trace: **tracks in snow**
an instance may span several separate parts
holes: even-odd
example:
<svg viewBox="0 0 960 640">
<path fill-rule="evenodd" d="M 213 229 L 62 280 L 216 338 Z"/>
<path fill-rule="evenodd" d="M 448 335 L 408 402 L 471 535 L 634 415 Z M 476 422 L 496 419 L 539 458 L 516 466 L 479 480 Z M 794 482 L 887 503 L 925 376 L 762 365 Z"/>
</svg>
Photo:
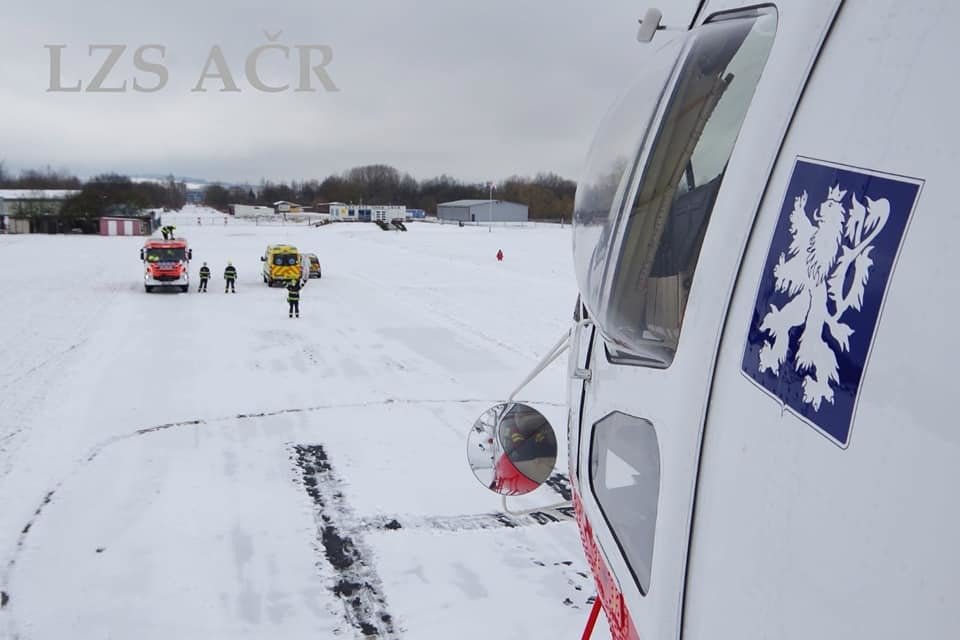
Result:
<svg viewBox="0 0 960 640">
<path fill-rule="evenodd" d="M 349 526 L 355 519 L 341 489 L 340 481 L 335 474 L 323 446 L 318 444 L 308 445 L 295 445 L 291 456 L 300 473 L 304 489 L 313 502 L 316 510 L 314 515 L 318 530 L 318 545 L 337 576 L 331 590 L 343 605 L 345 619 L 366 638 L 398 639 L 394 624 L 393 617 L 389 612 L 381 582 L 371 558 L 371 554 L 357 531 L 350 531 Z"/>
<path fill-rule="evenodd" d="M 322 445 L 294 445 L 292 458 L 300 471 L 302 484 L 317 508 L 318 541 L 326 559 L 341 577 L 331 590 L 343 602 L 346 621 L 365 637 L 391 639 L 400 637 L 387 607 L 378 576 L 360 537 L 364 532 L 377 530 L 430 529 L 455 532 L 460 531 L 511 528 L 536 524 L 541 525 L 573 520 L 573 507 L 537 511 L 521 516 L 512 516 L 502 513 L 476 514 L 456 516 L 398 517 L 382 516 L 360 519 L 353 514 L 340 489 L 340 485 Z M 122 441 L 173 429 L 205 426 L 235 420 L 244 420 L 337 409 L 375 406 L 441 404 L 495 404 L 488 399 L 387 399 L 377 401 L 319 405 L 308 407 L 241 413 L 229 417 L 199 418 L 155 425 L 110 438 L 96 445 L 45 495 L 19 533 L 14 551 L 7 561 L 0 576 L 0 609 L 5 609 L 10 601 L 10 579 L 30 531 L 65 484 L 85 466 L 94 460 L 107 448 Z M 562 474 L 554 474 L 546 483 L 566 499 L 570 496 L 568 479 Z M 526 401 L 533 404 L 564 406 L 558 403 Z M 17 636 L 11 619 L 7 627 Z"/>
<path fill-rule="evenodd" d="M 496 513 L 441 517 L 433 516 L 412 518 L 380 516 L 358 520 L 345 499 L 342 488 L 323 445 L 293 445 L 291 457 L 300 474 L 300 482 L 313 503 L 317 534 L 316 550 L 322 553 L 336 575 L 331 591 L 343 605 L 345 619 L 365 638 L 383 638 L 391 640 L 399 637 L 394 618 L 388 608 L 385 594 L 370 551 L 363 540 L 363 535 L 372 531 L 389 531 L 426 529 L 453 532 L 511 528 L 535 524 L 543 525 L 576 519 L 573 506 L 548 509 L 518 516 Z M 567 477 L 556 473 L 550 480 L 552 487 L 569 486 Z"/>
</svg>

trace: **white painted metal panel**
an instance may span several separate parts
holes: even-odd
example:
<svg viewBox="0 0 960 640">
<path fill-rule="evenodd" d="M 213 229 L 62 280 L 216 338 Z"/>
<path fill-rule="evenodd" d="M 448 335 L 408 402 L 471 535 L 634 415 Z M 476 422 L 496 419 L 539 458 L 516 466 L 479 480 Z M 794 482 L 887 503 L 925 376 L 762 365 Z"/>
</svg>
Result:
<svg viewBox="0 0 960 640">
<path fill-rule="evenodd" d="M 726 171 L 701 252 L 700 266 L 694 278 L 676 356 L 668 370 L 611 364 L 600 339 L 594 344 L 591 366 L 593 378 L 587 387 L 581 436 L 579 475 L 582 481 L 589 476 L 589 446 L 594 423 L 616 410 L 654 423 L 659 441 L 662 471 L 659 506 L 649 594 L 642 595 L 591 491 L 584 485 L 581 496 L 601 548 L 618 579 L 628 609 L 641 638 L 667 638 L 680 636 L 690 531 L 701 438 L 714 363 L 727 306 L 744 247 L 770 171 L 807 77 L 840 0 L 790 3 L 788 9 L 778 6 L 778 22 L 775 40 Z M 700 18 L 700 22 L 720 11 L 734 10 L 745 3 L 724 0 L 709 3 Z"/>
<path fill-rule="evenodd" d="M 960 220 L 955 215 L 958 132 L 955 126 L 954 42 L 960 7 L 949 1 L 916 4 L 879 0 L 845 3 L 819 61 L 775 169 L 743 265 L 727 321 L 706 428 L 688 585 L 685 636 L 692 638 L 950 638 L 960 636 L 960 610 L 955 606 L 960 559 L 956 551 L 960 520 L 952 506 L 960 477 L 960 433 L 955 424 L 955 362 L 960 346 L 952 310 L 960 290 L 954 271 Z M 780 210 L 798 155 L 925 180 L 891 278 L 861 381 L 849 440 L 843 449 L 772 399 L 741 373 L 747 331 Z M 811 194 L 810 212 L 825 198 Z"/>
</svg>

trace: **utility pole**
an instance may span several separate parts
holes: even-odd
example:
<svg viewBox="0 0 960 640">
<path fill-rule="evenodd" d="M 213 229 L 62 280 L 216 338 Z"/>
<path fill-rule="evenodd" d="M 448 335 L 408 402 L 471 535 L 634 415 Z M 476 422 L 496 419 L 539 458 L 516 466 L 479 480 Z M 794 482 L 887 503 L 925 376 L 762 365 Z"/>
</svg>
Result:
<svg viewBox="0 0 960 640">
<path fill-rule="evenodd" d="M 494 185 L 493 181 L 490 181 L 489 186 L 489 198 L 488 202 L 489 206 L 489 223 L 488 232 L 492 232 L 492 209 L 493 201 L 492 197 L 493 185 Z"/>
</svg>

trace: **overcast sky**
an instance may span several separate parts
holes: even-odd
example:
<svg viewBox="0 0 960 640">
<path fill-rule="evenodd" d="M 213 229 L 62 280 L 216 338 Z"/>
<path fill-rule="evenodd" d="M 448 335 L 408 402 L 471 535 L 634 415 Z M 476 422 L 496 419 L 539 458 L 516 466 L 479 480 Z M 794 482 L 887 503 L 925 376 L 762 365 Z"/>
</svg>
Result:
<svg viewBox="0 0 960 640">
<path fill-rule="evenodd" d="M 464 180 L 476 181 L 553 171 L 576 180 L 595 126 L 644 58 L 645 46 L 635 42 L 637 20 L 648 5 L 634 1 L 498 0 L 464 3 L 448 0 L 296 0 L 134 1 L 101 4 L 58 1 L 6 4 L 0 48 L 0 158 L 11 171 L 50 165 L 85 177 L 110 170 L 128 174 L 166 174 L 229 181 L 321 178 L 361 164 L 388 163 L 421 179 L 445 173 Z M 62 45 L 59 85 L 89 87 L 108 52 L 87 50 L 90 45 L 128 45 L 103 87 L 127 86 L 126 92 L 51 92 L 51 50 L 44 45 Z M 294 92 L 300 81 L 299 45 L 328 45 L 334 54 L 326 69 L 339 91 L 326 91 L 313 75 L 314 92 Z M 253 88 L 244 71 L 249 53 L 268 42 L 265 30 L 290 49 L 288 61 L 280 50 L 263 52 L 258 75 L 266 85 L 292 85 L 288 91 L 266 94 Z M 158 76 L 134 66 L 134 50 L 151 43 L 165 46 L 165 54 L 147 51 L 146 60 L 163 64 L 170 78 L 163 89 L 149 94 L 132 91 L 135 80 L 145 87 L 157 86 Z M 203 81 L 206 92 L 195 92 L 213 46 L 219 45 L 239 92 L 221 92 L 224 82 L 214 77 Z M 688 21 L 695 0 L 657 2 L 668 23 Z"/>
</svg>

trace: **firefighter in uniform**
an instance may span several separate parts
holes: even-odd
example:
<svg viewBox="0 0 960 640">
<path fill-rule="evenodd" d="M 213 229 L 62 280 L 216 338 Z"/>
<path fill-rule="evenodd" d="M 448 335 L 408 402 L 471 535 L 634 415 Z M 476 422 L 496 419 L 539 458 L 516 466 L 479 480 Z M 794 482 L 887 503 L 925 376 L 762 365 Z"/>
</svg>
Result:
<svg viewBox="0 0 960 640">
<path fill-rule="evenodd" d="M 207 284 L 209 279 L 211 275 L 211 272 L 205 261 L 199 271 L 199 275 L 200 281 L 198 289 L 198 292 L 207 292 Z"/>
<path fill-rule="evenodd" d="M 173 239 L 174 235 L 175 226 L 171 225 L 168 225 L 161 228 L 161 233 L 164 240 Z"/>
<path fill-rule="evenodd" d="M 237 269 L 231 264 L 233 263 L 229 261 L 224 273 L 224 278 L 226 282 L 225 289 L 225 293 L 231 291 L 235 294 L 235 281 L 237 277 Z"/>
<path fill-rule="evenodd" d="M 300 292 L 302 287 L 299 279 L 292 279 L 286 287 L 288 292 L 287 297 L 289 308 L 289 317 L 294 317 L 294 313 L 298 319 L 299 317 L 299 308 Z"/>
</svg>

